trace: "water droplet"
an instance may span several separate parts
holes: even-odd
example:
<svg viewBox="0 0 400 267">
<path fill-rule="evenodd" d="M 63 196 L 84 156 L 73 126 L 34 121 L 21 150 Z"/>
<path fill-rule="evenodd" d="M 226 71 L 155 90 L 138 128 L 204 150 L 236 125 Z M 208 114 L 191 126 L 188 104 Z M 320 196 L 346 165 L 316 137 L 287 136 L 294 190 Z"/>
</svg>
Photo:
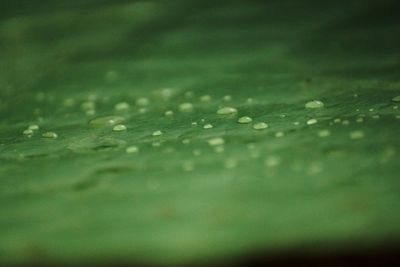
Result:
<svg viewBox="0 0 400 267">
<path fill-rule="evenodd" d="M 163 132 L 159 130 L 155 131 L 151 134 L 154 136 L 159 136 L 163 135 Z"/>
<path fill-rule="evenodd" d="M 369 111 L 369 112 L 373 112 L 374 110 L 374 108 L 370 108 Z"/>
<path fill-rule="evenodd" d="M 189 112 L 193 111 L 193 104 L 188 102 L 184 103 L 183 103 L 179 105 L 179 110 L 182 112 Z"/>
<path fill-rule="evenodd" d="M 318 131 L 318 136 L 322 138 L 330 136 L 331 132 L 327 129 L 322 130 Z"/>
<path fill-rule="evenodd" d="M 396 105 L 392 107 L 394 108 L 392 109 L 397 110 L 398 108 L 398 106 Z"/>
<path fill-rule="evenodd" d="M 220 115 L 228 115 L 237 113 L 237 109 L 232 107 L 225 107 L 218 109 L 217 114 Z"/>
<path fill-rule="evenodd" d="M 202 127 L 205 129 L 209 129 L 213 128 L 213 125 L 211 124 L 207 124 Z"/>
<path fill-rule="evenodd" d="M 173 116 L 174 112 L 171 110 L 167 110 L 169 111 L 165 111 L 164 115 L 165 113 L 165 116 Z"/>
<path fill-rule="evenodd" d="M 350 134 L 350 139 L 351 139 L 355 140 L 364 138 L 364 136 L 365 136 L 363 131 L 359 130 L 354 130 L 356 131 L 351 131 Z"/>
<path fill-rule="evenodd" d="M 194 127 L 198 126 L 198 123 L 197 122 L 193 122 L 190 124 Z"/>
<path fill-rule="evenodd" d="M 263 122 L 258 122 L 260 123 L 257 123 L 253 125 L 253 129 L 257 130 L 261 130 L 265 129 L 269 127 L 267 123 Z"/>
<path fill-rule="evenodd" d="M 186 144 L 184 145 L 190 144 L 190 139 L 183 139 L 182 142 L 182 144 Z"/>
<path fill-rule="evenodd" d="M 280 131 L 275 133 L 275 137 L 279 138 L 284 136 L 285 135 L 284 132 Z"/>
<path fill-rule="evenodd" d="M 224 101 L 231 101 L 232 100 L 232 96 L 230 95 L 225 95 L 223 98 Z"/>
<path fill-rule="evenodd" d="M 317 123 L 319 121 L 317 119 L 313 118 L 311 120 L 310 118 L 307 122 L 306 121 L 307 125 L 312 125 Z"/>
<path fill-rule="evenodd" d="M 117 103 L 114 107 L 116 111 L 125 111 L 129 110 L 130 106 L 127 102 L 119 102 L 121 103 Z"/>
<path fill-rule="evenodd" d="M 27 128 L 30 130 L 35 131 L 39 130 L 39 126 L 35 124 L 31 125 Z"/>
<path fill-rule="evenodd" d="M 217 138 L 213 138 L 208 140 L 208 144 L 211 146 L 218 146 L 223 145 L 225 144 L 225 140 L 224 139 L 220 137 L 215 137 Z"/>
<path fill-rule="evenodd" d="M 341 121 L 341 119 L 339 118 L 335 118 L 334 121 L 334 123 L 340 123 Z"/>
<path fill-rule="evenodd" d="M 120 116 L 103 116 L 105 117 L 101 117 L 95 118 L 89 121 L 89 125 L 93 127 L 101 127 L 112 126 L 118 124 L 119 124 L 125 120 L 125 118 Z"/>
<path fill-rule="evenodd" d="M 398 96 L 396 96 L 392 98 L 392 101 L 396 102 L 400 102 L 400 95 Z"/>
<path fill-rule="evenodd" d="M 244 117 L 241 117 L 238 119 L 238 123 L 245 124 L 250 123 L 252 122 L 252 118 L 247 116 L 243 116 Z"/>
<path fill-rule="evenodd" d="M 312 100 L 314 101 L 310 101 L 305 104 L 305 108 L 311 109 L 322 108 L 324 107 L 324 103 L 322 101 L 316 100 Z"/>
<path fill-rule="evenodd" d="M 29 137 L 33 135 L 34 133 L 34 131 L 30 129 L 27 129 L 23 131 L 23 134 L 29 136 Z"/>
<path fill-rule="evenodd" d="M 301 123 L 297 121 L 293 123 L 295 126 L 301 125 L 299 124 Z"/>
<path fill-rule="evenodd" d="M 42 137 L 45 138 L 54 139 L 58 137 L 58 135 L 54 132 L 46 132 L 42 134 Z"/>
<path fill-rule="evenodd" d="M 130 154 L 137 153 L 139 152 L 139 148 L 136 146 L 130 146 L 126 148 L 126 153 Z"/>
<path fill-rule="evenodd" d="M 370 116 L 374 119 L 379 119 L 380 117 L 380 115 L 377 114 Z"/>
<path fill-rule="evenodd" d="M 126 126 L 122 124 L 117 124 L 119 125 L 115 125 L 113 128 L 113 131 L 119 132 L 122 131 L 126 131 L 127 129 L 127 127 Z"/>
<path fill-rule="evenodd" d="M 149 99 L 144 97 L 140 97 L 142 98 L 139 98 L 135 101 L 136 105 L 144 107 L 142 106 L 145 106 L 149 105 Z"/>
<path fill-rule="evenodd" d="M 209 95 L 204 95 L 200 97 L 200 101 L 203 102 L 210 102 L 211 100 L 211 96 Z"/>
</svg>

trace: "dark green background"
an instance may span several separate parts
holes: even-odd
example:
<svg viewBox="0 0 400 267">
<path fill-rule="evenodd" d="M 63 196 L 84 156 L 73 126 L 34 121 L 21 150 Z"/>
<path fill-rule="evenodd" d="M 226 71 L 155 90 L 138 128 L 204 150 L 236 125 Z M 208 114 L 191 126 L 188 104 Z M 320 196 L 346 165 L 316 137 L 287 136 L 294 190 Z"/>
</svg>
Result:
<svg viewBox="0 0 400 267">
<path fill-rule="evenodd" d="M 65 262 L 94 262 L 109 261 L 159 263 L 177 263 L 226 259 L 254 251 L 274 252 L 294 248 L 298 250 L 324 248 L 335 251 L 344 247 L 373 247 L 377 244 L 398 241 L 400 232 L 399 157 L 400 112 L 391 99 L 400 94 L 400 25 L 398 1 L 160 1 L 0 1 L 0 263 Z M 121 133 L 112 132 L 112 127 L 92 128 L 87 125 L 91 117 L 116 114 L 113 106 L 120 101 L 130 102 L 132 108 L 124 114 L 128 131 Z M 270 127 L 258 133 L 248 125 L 236 124 L 237 117 L 220 117 L 215 114 L 219 106 L 236 106 L 239 116 L 249 115 L 257 122 L 266 121 Z M 91 95 L 96 95 L 96 114 L 87 116 L 80 106 Z M 206 140 L 222 136 L 226 142 L 224 153 L 216 153 Z M 320 110 L 306 110 L 303 104 L 312 99 L 322 100 L 326 107 Z M 22 131 L 33 122 L 42 128 L 31 139 L 22 135 Z M 145 96 L 151 101 L 145 114 L 140 113 L 134 100 Z M 178 104 L 190 101 L 195 107 L 193 113 L 179 113 Z M 55 141 L 39 137 L 43 131 L 54 131 L 60 136 Z M 173 88 L 173 96 L 167 100 L 160 97 L 160 88 Z M 349 139 L 349 133 L 356 130 L 364 131 L 365 137 L 359 140 Z M 126 154 L 125 147 L 136 144 L 141 151 L 136 154 Z M 331 135 L 326 138 L 318 138 L 318 131 L 329 128 Z M 209 103 L 199 102 L 199 97 L 207 93 L 213 98 Z M 201 119 L 214 125 L 213 129 L 203 130 Z M 62 104 L 70 97 L 76 102 L 71 108 Z M 333 122 L 335 118 L 350 121 L 349 126 Z M 151 133 L 157 130 L 166 132 L 162 137 L 152 137 Z M 163 115 L 169 108 L 176 112 L 171 119 Z M 320 121 L 312 126 L 305 125 L 310 117 Z M 274 136 L 279 130 L 286 134 L 281 139 Z M 224 95 L 232 95 L 232 101 L 223 101 Z M 190 145 L 182 145 L 182 139 L 191 139 Z M 364 123 L 355 122 L 359 116 L 365 116 Z M 271 159 L 279 162 L 276 166 L 270 166 Z M 193 155 L 193 150 L 203 152 L 200 156 Z M 200 123 L 198 127 L 190 126 L 193 121 Z M 195 169 L 186 172 L 188 164 Z"/>
</svg>

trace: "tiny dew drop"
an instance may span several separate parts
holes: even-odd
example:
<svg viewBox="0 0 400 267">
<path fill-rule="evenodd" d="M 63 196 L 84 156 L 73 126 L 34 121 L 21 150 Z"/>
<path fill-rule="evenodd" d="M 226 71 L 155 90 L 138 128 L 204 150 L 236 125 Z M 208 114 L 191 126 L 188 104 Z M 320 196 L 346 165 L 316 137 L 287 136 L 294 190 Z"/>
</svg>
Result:
<svg viewBox="0 0 400 267">
<path fill-rule="evenodd" d="M 224 101 L 231 101 L 232 100 L 232 96 L 230 95 L 225 95 L 223 98 Z"/>
<path fill-rule="evenodd" d="M 159 130 L 155 131 L 151 134 L 154 136 L 159 136 L 163 135 L 163 132 Z"/>
<path fill-rule="evenodd" d="M 127 127 L 126 126 L 122 124 L 117 124 L 119 125 L 115 125 L 113 128 L 113 131 L 119 132 L 122 131 L 126 131 L 127 129 Z"/>
<path fill-rule="evenodd" d="M 105 117 L 101 117 L 95 118 L 89 121 L 89 125 L 93 127 L 101 127 L 112 126 L 118 124 L 119 124 L 125 120 L 125 118 L 120 116 L 103 116 Z"/>
<path fill-rule="evenodd" d="M 54 132 L 49 132 L 51 131 L 47 132 L 46 132 L 42 134 L 42 137 L 45 138 L 54 139 L 58 137 L 58 135 Z"/>
<path fill-rule="evenodd" d="M 136 146 L 130 146 L 126 148 L 126 153 L 130 154 L 137 153 L 139 152 L 139 148 Z"/>
<path fill-rule="evenodd" d="M 322 130 L 318 131 L 318 136 L 322 138 L 330 136 L 331 132 L 327 129 Z"/>
<path fill-rule="evenodd" d="M 211 96 L 209 95 L 204 95 L 200 97 L 200 101 L 203 102 L 210 102 L 211 100 Z"/>
<path fill-rule="evenodd" d="M 265 129 L 269 127 L 267 123 L 263 122 L 258 122 L 260 123 L 257 123 L 253 125 L 253 129 L 257 130 L 261 130 Z"/>
<path fill-rule="evenodd" d="M 217 138 L 213 138 L 208 140 L 208 144 L 211 146 L 218 146 L 223 145 L 225 144 L 225 140 L 224 139 L 220 137 L 215 137 Z"/>
<path fill-rule="evenodd" d="M 319 121 L 317 119 L 313 118 L 311 120 L 310 118 L 307 122 L 306 121 L 307 125 L 312 125 L 317 123 Z"/>
<path fill-rule="evenodd" d="M 316 100 L 312 100 L 314 101 L 310 101 L 305 104 L 305 108 L 311 109 L 322 108 L 324 107 L 324 103 L 322 101 Z"/>
<path fill-rule="evenodd" d="M 251 123 L 252 122 L 252 118 L 247 116 L 242 116 L 244 117 L 240 117 L 238 120 L 238 123 L 245 124 Z"/>
<path fill-rule="evenodd" d="M 27 128 L 30 130 L 35 131 L 39 130 L 39 126 L 35 124 L 31 125 Z"/>
<path fill-rule="evenodd" d="M 193 111 L 193 104 L 188 102 L 184 103 L 183 103 L 179 105 L 179 110 L 182 112 L 189 112 Z"/>
<path fill-rule="evenodd" d="M 173 116 L 174 112 L 172 110 L 168 110 L 166 111 L 165 111 L 164 115 L 167 116 Z"/>
<path fill-rule="evenodd" d="M 205 129 L 209 129 L 213 128 L 213 125 L 211 124 L 207 124 L 202 127 Z"/>
<path fill-rule="evenodd" d="M 392 101 L 396 102 L 400 102 L 400 95 L 394 97 L 393 96 Z"/>
<path fill-rule="evenodd" d="M 354 130 L 356 131 L 351 131 L 349 135 L 351 137 L 349 138 L 355 140 L 364 138 L 365 135 L 363 131 L 359 130 Z"/>
<path fill-rule="evenodd" d="M 141 106 L 147 106 L 149 103 L 149 99 L 144 97 L 140 97 L 142 98 L 139 98 L 135 101 L 136 105 Z"/>
<path fill-rule="evenodd" d="M 228 115 L 237 113 L 237 109 L 232 107 L 225 107 L 218 109 L 217 112 L 218 115 Z"/>
<path fill-rule="evenodd" d="M 117 103 L 114 107 L 116 111 L 125 111 L 129 109 L 130 107 L 130 105 L 126 102 L 119 102 L 121 103 Z"/>
<path fill-rule="evenodd" d="M 30 129 L 27 129 L 23 131 L 23 135 L 25 135 L 30 136 L 34 134 L 34 131 Z"/>
</svg>

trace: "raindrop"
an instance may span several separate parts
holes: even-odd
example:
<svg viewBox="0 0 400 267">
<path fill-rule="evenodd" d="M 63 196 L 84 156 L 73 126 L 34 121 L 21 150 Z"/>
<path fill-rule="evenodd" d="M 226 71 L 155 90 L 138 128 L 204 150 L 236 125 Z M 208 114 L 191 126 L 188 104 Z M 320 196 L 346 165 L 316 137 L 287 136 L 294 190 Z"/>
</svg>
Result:
<svg viewBox="0 0 400 267">
<path fill-rule="evenodd" d="M 193 122 L 190 124 L 194 127 L 198 126 L 198 123 L 197 122 Z"/>
<path fill-rule="evenodd" d="M 225 140 L 224 139 L 220 137 L 215 137 L 217 138 L 213 138 L 208 140 L 208 144 L 211 146 L 218 146 L 223 145 L 225 144 Z"/>
<path fill-rule="evenodd" d="M 142 98 L 139 98 L 135 101 L 136 105 L 141 106 L 145 106 L 149 105 L 149 99 L 144 97 L 140 97 Z"/>
<path fill-rule="evenodd" d="M 232 96 L 230 95 L 225 95 L 223 98 L 224 101 L 231 101 L 232 100 Z"/>
<path fill-rule="evenodd" d="M 211 100 L 211 96 L 209 95 L 204 95 L 200 97 L 200 101 L 203 102 L 210 102 Z"/>
<path fill-rule="evenodd" d="M 188 102 L 184 103 L 183 103 L 179 105 L 179 110 L 182 112 L 189 112 L 193 111 L 193 104 Z"/>
<path fill-rule="evenodd" d="M 163 132 L 159 130 L 155 131 L 151 134 L 154 136 L 159 136 L 163 135 Z"/>
<path fill-rule="evenodd" d="M 139 148 L 136 146 L 130 146 L 126 148 L 126 153 L 130 154 L 137 153 L 139 152 Z"/>
<path fill-rule="evenodd" d="M 35 124 L 31 125 L 27 128 L 30 130 L 35 131 L 39 130 L 39 126 Z"/>
<path fill-rule="evenodd" d="M 331 132 L 327 129 L 322 130 L 318 131 L 318 136 L 322 138 L 327 137 L 331 135 Z"/>
<path fill-rule="evenodd" d="M 118 116 L 103 116 L 105 117 L 101 117 L 95 118 L 89 121 L 89 125 L 95 127 L 101 127 L 112 126 L 120 123 L 124 121 L 125 119 L 124 117 Z"/>
<path fill-rule="evenodd" d="M 349 135 L 350 135 L 350 139 L 351 139 L 355 140 L 364 138 L 364 136 L 365 136 L 363 131 L 359 130 L 354 130 L 356 131 L 351 131 Z"/>
<path fill-rule="evenodd" d="M 126 102 L 119 102 L 121 103 L 117 103 L 114 107 L 116 111 L 127 111 L 130 107 L 130 105 Z"/>
<path fill-rule="evenodd" d="M 119 125 L 115 125 L 113 128 L 113 131 L 119 132 L 122 131 L 126 131 L 127 129 L 127 127 L 126 126 L 122 124 L 117 124 Z"/>
<path fill-rule="evenodd" d="M 319 121 L 317 119 L 313 118 L 311 120 L 310 118 L 307 122 L 306 121 L 307 125 L 312 125 L 317 123 Z"/>
<path fill-rule="evenodd" d="M 316 100 L 312 100 L 314 101 L 310 101 L 305 104 L 305 108 L 311 109 L 322 108 L 324 107 L 324 103 L 322 101 Z"/>
<path fill-rule="evenodd" d="M 54 139 L 58 137 L 58 135 L 54 132 L 46 132 L 42 134 L 42 137 L 45 138 Z"/>
<path fill-rule="evenodd" d="M 247 116 L 243 116 L 244 117 L 241 117 L 238 119 L 238 123 L 245 124 L 250 123 L 252 122 L 252 118 Z"/>
<path fill-rule="evenodd" d="M 396 96 L 392 98 L 392 101 L 396 102 L 400 102 L 400 95 L 398 96 Z"/>
<path fill-rule="evenodd" d="M 174 112 L 171 110 L 167 110 L 169 111 L 165 111 L 164 115 L 165 113 L 165 116 L 173 116 Z"/>
<path fill-rule="evenodd" d="M 232 107 L 225 107 L 218 109 L 217 114 L 220 115 L 228 115 L 237 113 L 237 109 Z"/>
<path fill-rule="evenodd" d="M 27 129 L 23 131 L 23 134 L 29 136 L 29 137 L 33 135 L 34 133 L 34 131 L 30 129 Z"/>
<path fill-rule="evenodd" d="M 211 124 L 207 124 L 202 127 L 205 129 L 209 129 L 213 128 L 213 125 Z"/>
<path fill-rule="evenodd" d="M 356 119 L 357 124 L 358 123 L 360 123 L 364 122 L 364 118 L 362 117 L 360 117 Z"/>
<path fill-rule="evenodd" d="M 257 123 L 253 125 L 253 129 L 257 130 L 261 130 L 265 129 L 269 127 L 267 123 L 263 122 L 258 122 L 260 123 Z"/>
</svg>

